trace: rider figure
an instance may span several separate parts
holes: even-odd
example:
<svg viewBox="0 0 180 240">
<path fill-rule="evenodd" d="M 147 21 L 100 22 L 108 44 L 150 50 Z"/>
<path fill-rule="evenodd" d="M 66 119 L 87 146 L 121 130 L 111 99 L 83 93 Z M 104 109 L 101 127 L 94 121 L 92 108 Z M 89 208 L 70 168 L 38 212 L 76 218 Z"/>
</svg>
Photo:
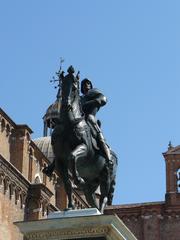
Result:
<svg viewBox="0 0 180 240">
<path fill-rule="evenodd" d="M 108 166 L 113 164 L 112 163 L 110 150 L 106 143 L 103 135 L 101 130 L 99 122 L 96 119 L 96 113 L 99 111 L 100 107 L 104 106 L 106 104 L 107 100 L 106 98 L 98 89 L 94 88 L 90 80 L 86 78 L 81 82 L 81 91 L 83 95 L 81 97 L 82 110 L 83 110 L 87 122 L 90 126 L 93 133 L 95 130 L 96 135 L 96 139 L 98 143 L 98 145 L 103 154 L 106 159 L 106 163 Z"/>
</svg>

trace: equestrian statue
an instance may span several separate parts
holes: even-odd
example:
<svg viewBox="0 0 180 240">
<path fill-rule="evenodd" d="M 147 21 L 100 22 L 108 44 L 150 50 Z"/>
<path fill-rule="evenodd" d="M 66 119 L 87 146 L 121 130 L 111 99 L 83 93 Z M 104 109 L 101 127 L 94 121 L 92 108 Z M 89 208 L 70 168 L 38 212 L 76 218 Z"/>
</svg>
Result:
<svg viewBox="0 0 180 240">
<path fill-rule="evenodd" d="M 72 199 L 72 185 L 70 179 L 69 173 L 71 173 L 74 182 L 83 192 L 89 205 L 98 209 L 103 213 L 105 205 L 112 205 L 117 165 L 117 157 L 107 144 L 103 135 L 100 121 L 96 119 L 96 114 L 100 108 L 106 104 L 106 98 L 98 89 L 94 88 L 90 80 L 85 78 L 81 83 L 81 88 L 82 96 L 79 95 L 79 72 L 76 76 L 74 68 L 70 65 L 65 76 L 63 71 L 59 72 L 59 76 L 61 91 L 61 105 L 59 114 L 59 118 L 55 125 L 51 138 L 51 142 L 54 154 L 54 161 L 48 166 L 43 169 L 44 173 L 50 176 L 55 169 L 57 173 L 59 173 L 62 178 L 68 198 L 68 209 L 74 209 L 74 205 Z M 98 187 L 100 187 L 100 197 L 99 204 L 97 204 L 95 193 Z"/>
</svg>

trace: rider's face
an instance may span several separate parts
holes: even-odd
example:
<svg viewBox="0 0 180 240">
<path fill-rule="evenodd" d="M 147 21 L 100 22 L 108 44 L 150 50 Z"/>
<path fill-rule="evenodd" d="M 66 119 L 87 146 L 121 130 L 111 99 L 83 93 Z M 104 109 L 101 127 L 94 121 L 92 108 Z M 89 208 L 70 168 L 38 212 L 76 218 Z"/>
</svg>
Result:
<svg viewBox="0 0 180 240">
<path fill-rule="evenodd" d="M 89 82 L 85 82 L 83 86 L 84 93 L 86 94 L 91 88 L 91 84 Z"/>
</svg>

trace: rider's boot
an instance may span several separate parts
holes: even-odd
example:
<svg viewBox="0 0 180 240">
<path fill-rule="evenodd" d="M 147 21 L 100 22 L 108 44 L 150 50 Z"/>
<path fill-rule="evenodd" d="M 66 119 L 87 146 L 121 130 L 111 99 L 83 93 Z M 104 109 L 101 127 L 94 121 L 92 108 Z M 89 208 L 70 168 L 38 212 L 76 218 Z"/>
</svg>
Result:
<svg viewBox="0 0 180 240">
<path fill-rule="evenodd" d="M 112 158 L 111 155 L 110 149 L 107 145 L 103 136 L 102 132 L 99 132 L 98 134 L 98 138 L 100 146 L 100 148 L 103 152 L 104 155 L 106 159 L 106 163 L 108 166 L 112 166 L 113 164 Z"/>
<path fill-rule="evenodd" d="M 106 162 L 107 166 L 111 166 L 113 165 L 113 161 L 112 161 L 110 149 L 107 145 L 101 130 L 100 126 L 99 126 L 97 121 L 96 120 L 94 115 L 90 114 L 88 116 L 87 122 L 91 124 L 97 133 L 97 139 L 99 146 L 102 151 L 105 158 L 106 158 Z"/>
</svg>

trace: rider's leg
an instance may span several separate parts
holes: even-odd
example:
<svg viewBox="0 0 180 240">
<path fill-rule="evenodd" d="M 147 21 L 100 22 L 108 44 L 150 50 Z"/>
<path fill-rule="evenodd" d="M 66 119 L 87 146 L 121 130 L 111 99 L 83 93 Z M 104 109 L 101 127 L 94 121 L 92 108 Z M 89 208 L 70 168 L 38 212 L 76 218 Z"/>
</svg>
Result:
<svg viewBox="0 0 180 240">
<path fill-rule="evenodd" d="M 87 155 L 87 148 L 86 144 L 83 143 L 79 145 L 71 152 L 69 159 L 69 160 L 72 164 L 72 172 L 74 179 L 74 181 L 76 185 L 83 184 L 84 184 L 84 180 L 80 177 L 77 169 L 77 162 L 79 158 L 86 157 Z"/>
<path fill-rule="evenodd" d="M 100 143 L 101 148 L 104 154 L 107 161 L 107 164 L 112 164 L 111 154 L 110 149 L 107 145 L 106 143 L 103 135 L 102 132 L 98 132 L 98 139 Z"/>
<path fill-rule="evenodd" d="M 95 115 L 89 114 L 88 116 L 88 120 L 90 123 L 94 128 L 97 133 L 97 139 L 100 146 L 99 146 L 102 151 L 104 156 L 105 156 L 107 164 L 109 165 L 110 164 L 111 166 L 112 162 L 112 161 L 110 149 L 106 143 L 105 139 L 99 126 L 94 116 Z"/>
</svg>

